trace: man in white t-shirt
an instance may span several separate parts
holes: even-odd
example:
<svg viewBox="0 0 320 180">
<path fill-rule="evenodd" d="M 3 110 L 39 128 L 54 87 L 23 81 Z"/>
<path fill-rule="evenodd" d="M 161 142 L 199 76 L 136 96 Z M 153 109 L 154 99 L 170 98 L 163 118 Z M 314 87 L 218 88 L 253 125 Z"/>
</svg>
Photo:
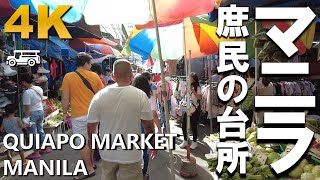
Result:
<svg viewBox="0 0 320 180">
<path fill-rule="evenodd" d="M 146 94 L 142 91 L 130 85 L 133 76 L 130 63 L 126 60 L 117 60 L 114 64 L 113 73 L 112 75 L 117 84 L 112 85 L 98 92 L 94 97 L 91 103 L 88 114 L 88 125 L 89 141 L 91 141 L 91 137 L 93 133 L 96 133 L 97 124 L 100 123 L 100 137 L 106 134 L 111 134 L 111 143 L 116 134 L 121 134 L 126 143 L 127 141 L 127 134 L 141 134 L 141 123 L 143 124 L 146 135 L 154 133 L 151 108 Z M 100 150 L 100 155 L 103 161 L 102 170 L 102 179 L 107 180 L 107 179 L 116 180 L 118 175 L 120 180 L 139 180 L 143 178 L 141 166 L 142 158 L 142 151 L 134 148 L 131 150 L 125 150 L 118 148 L 115 150 Z M 156 156 L 157 152 L 153 150 L 150 155 L 153 160 Z"/>
</svg>

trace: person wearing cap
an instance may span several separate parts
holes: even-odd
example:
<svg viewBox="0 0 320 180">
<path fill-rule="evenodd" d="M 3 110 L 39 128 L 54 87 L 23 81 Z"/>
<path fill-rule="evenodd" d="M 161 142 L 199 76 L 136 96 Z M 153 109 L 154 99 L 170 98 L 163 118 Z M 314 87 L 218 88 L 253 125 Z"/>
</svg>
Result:
<svg viewBox="0 0 320 180">
<path fill-rule="evenodd" d="M 148 98 L 145 92 L 135 87 L 131 86 L 132 80 L 134 76 L 129 61 L 122 59 L 115 61 L 113 67 L 113 72 L 112 77 L 116 83 L 98 92 L 94 97 L 91 103 L 88 113 L 88 129 L 89 137 L 95 133 L 98 124 L 100 123 L 99 135 L 111 134 L 111 142 L 113 142 L 116 135 L 120 133 L 123 138 L 124 142 L 128 141 L 128 134 L 141 134 L 141 125 L 142 123 L 146 135 L 154 134 L 153 118 L 151 109 Z M 122 180 L 143 180 L 143 174 L 141 168 L 142 158 L 143 152 L 134 146 L 131 150 L 117 148 L 117 150 L 100 149 L 100 154 L 102 161 L 102 175 L 101 179 L 118 179 L 117 176 Z M 151 159 L 154 159 L 157 155 L 157 150 L 149 150 Z"/>
<path fill-rule="evenodd" d="M 67 120 L 68 116 L 68 112 L 69 106 L 71 109 L 71 114 L 72 130 L 74 134 L 80 134 L 85 137 L 86 140 L 88 140 L 87 124 L 87 119 L 88 109 L 91 101 L 95 93 L 99 91 L 104 88 L 99 76 L 95 72 L 90 71 L 91 67 L 91 62 L 92 58 L 89 54 L 83 53 L 79 53 L 76 58 L 76 64 L 77 68 L 76 72 L 71 72 L 65 75 L 62 86 L 62 99 L 63 113 L 65 121 Z M 84 175 L 83 177 L 75 177 L 75 179 L 84 179 L 90 177 L 95 176 L 95 167 L 93 161 L 93 151 L 89 147 L 87 142 L 85 147 L 80 150 L 80 155 L 84 162 L 88 171 L 88 175 Z M 80 145 L 80 140 L 78 137 L 75 141 L 76 145 Z"/>
</svg>

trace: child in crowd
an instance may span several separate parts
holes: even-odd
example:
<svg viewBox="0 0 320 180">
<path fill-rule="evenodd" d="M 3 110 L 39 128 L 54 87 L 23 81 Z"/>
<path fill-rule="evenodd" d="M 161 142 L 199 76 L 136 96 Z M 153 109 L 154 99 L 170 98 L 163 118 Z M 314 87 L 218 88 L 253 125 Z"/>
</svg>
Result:
<svg viewBox="0 0 320 180">
<path fill-rule="evenodd" d="M 18 138 L 18 139 L 20 138 L 20 134 L 23 134 L 22 129 L 29 127 L 29 124 L 24 124 L 20 118 L 16 117 L 15 116 L 16 112 L 16 108 L 14 105 L 10 104 L 5 107 L 5 111 L 7 116 L 3 120 L 1 127 L 1 131 L 3 132 L 3 129 L 6 133 L 11 134 L 15 134 Z M 25 165 L 27 164 L 27 160 L 25 158 L 24 152 L 21 148 L 21 146 L 18 146 L 19 151 L 21 159 L 23 163 L 23 165 Z M 8 158 L 11 162 L 12 164 L 12 151 L 8 150 Z"/>
</svg>

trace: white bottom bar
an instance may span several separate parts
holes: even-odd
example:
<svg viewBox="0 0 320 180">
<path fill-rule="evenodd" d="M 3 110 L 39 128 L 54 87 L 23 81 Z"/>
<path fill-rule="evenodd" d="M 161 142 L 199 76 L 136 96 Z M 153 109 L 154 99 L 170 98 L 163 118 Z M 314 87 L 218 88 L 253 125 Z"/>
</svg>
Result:
<svg viewBox="0 0 320 180">
<path fill-rule="evenodd" d="M 261 66 L 261 70 L 262 74 L 309 74 L 309 63 L 302 63 L 298 62 L 300 63 L 262 63 Z"/>
<path fill-rule="evenodd" d="M 303 112 L 265 112 L 264 115 L 264 123 L 267 124 L 304 124 L 305 122 L 305 113 Z"/>
<path fill-rule="evenodd" d="M 315 96 L 255 96 L 255 107 L 299 107 L 315 107 L 316 105 L 316 101 Z"/>
</svg>

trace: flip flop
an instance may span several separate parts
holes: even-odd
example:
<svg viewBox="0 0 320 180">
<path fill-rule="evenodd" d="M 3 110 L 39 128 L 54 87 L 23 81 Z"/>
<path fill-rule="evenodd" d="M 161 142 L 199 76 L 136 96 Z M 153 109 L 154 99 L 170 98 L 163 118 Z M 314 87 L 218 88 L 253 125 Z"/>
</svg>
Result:
<svg viewBox="0 0 320 180">
<path fill-rule="evenodd" d="M 81 176 L 77 178 L 76 177 L 72 180 L 83 180 L 88 178 L 93 177 L 96 175 L 96 172 L 93 172 L 93 173 L 86 175 Z"/>
<path fill-rule="evenodd" d="M 43 154 L 47 154 L 52 152 L 52 150 L 48 149 L 44 150 L 40 150 L 39 153 Z"/>
<path fill-rule="evenodd" d="M 28 156 L 27 155 L 26 159 L 33 160 L 33 159 L 37 159 L 41 157 L 40 155 L 32 155 L 32 154 Z"/>
<path fill-rule="evenodd" d="M 147 177 L 144 179 L 149 180 L 149 174 L 147 173 L 143 176 Z"/>
</svg>

